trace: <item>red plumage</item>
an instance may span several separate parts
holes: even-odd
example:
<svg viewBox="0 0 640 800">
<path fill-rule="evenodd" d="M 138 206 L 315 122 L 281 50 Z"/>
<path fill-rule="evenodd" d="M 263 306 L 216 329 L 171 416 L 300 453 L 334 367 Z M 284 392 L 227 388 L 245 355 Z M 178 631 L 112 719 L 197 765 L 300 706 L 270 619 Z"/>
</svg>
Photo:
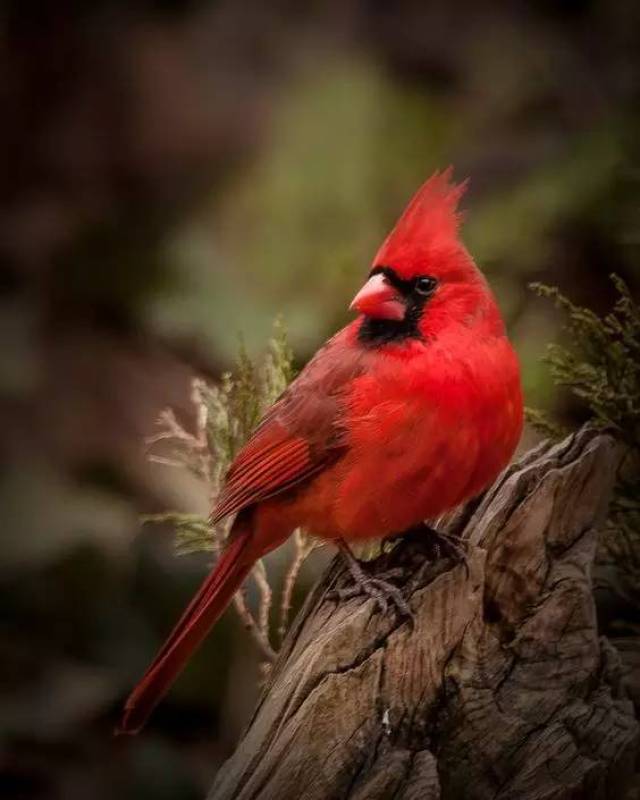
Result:
<svg viewBox="0 0 640 800">
<path fill-rule="evenodd" d="M 212 517 L 214 521 L 237 513 L 228 547 L 128 700 L 121 726 L 123 732 L 137 731 L 231 599 L 255 560 L 280 544 L 300 525 L 323 539 L 347 541 L 392 536 L 436 516 L 478 494 L 493 481 L 511 458 L 522 429 L 522 400 L 518 365 L 490 288 L 458 238 L 458 201 L 465 187 L 451 185 L 449 171 L 434 175 L 420 188 L 375 257 L 371 277 L 353 303 L 363 313 L 321 349 L 271 409 L 234 462 Z"/>
<path fill-rule="evenodd" d="M 427 259 L 432 259 L 437 252 L 461 248 L 456 236 L 463 216 L 457 210 L 459 201 L 466 189 L 466 182 L 455 186 L 451 182 L 452 171 L 450 167 L 442 173 L 437 173 L 424 183 L 412 199 L 395 226 L 378 251 L 374 259 L 374 265 L 383 264 L 391 264 L 406 277 L 420 267 L 420 263 Z"/>
<path fill-rule="evenodd" d="M 123 717 L 118 733 L 136 733 L 143 725 L 160 698 L 166 693 L 185 664 L 185 656 L 197 648 L 211 628 L 224 611 L 259 556 L 252 552 L 250 530 L 237 530 L 235 535 L 218 561 L 215 569 L 206 579 L 156 656 L 154 661 L 127 700 Z"/>
</svg>

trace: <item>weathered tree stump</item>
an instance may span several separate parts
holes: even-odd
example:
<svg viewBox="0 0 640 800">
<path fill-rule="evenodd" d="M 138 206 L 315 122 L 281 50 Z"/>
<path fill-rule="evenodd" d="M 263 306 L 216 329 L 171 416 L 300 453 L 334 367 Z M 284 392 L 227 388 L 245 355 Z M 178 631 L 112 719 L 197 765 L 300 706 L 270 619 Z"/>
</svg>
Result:
<svg viewBox="0 0 640 800">
<path fill-rule="evenodd" d="M 452 800 L 544 800 L 624 798 L 639 748 L 639 728 L 631 701 L 625 696 L 616 649 L 598 635 L 590 575 L 596 544 L 596 530 L 605 514 L 619 454 L 611 438 L 586 428 L 557 446 L 542 444 L 508 469 L 476 507 L 468 509 L 449 526 L 469 542 L 469 566 L 446 559 L 425 565 L 425 544 L 405 541 L 372 564 L 374 571 L 403 566 L 403 590 L 415 615 L 415 627 L 391 610 L 382 615 L 372 600 L 360 598 L 337 602 L 331 591 L 350 582 L 341 563 L 337 559 L 308 598 L 287 639 L 243 740 L 220 772 L 209 797 L 213 800 L 382 800 Z"/>
</svg>

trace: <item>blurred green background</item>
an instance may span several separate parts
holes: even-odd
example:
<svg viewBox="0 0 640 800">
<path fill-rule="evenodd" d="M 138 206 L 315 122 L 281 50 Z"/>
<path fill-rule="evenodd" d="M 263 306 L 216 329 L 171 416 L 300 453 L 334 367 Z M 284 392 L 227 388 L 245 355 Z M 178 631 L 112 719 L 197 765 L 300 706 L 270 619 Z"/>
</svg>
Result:
<svg viewBox="0 0 640 800">
<path fill-rule="evenodd" d="M 567 422 L 579 423 L 582 411 L 554 391 L 539 356 L 560 331 L 561 317 L 526 288 L 533 279 L 555 284 L 576 301 L 604 311 L 614 297 L 607 275 L 614 270 L 637 292 L 640 282 L 638 29 L 638 3 L 571 0 L 560 3 L 335 2 L 313 3 L 209 1 L 6 2 L 0 9 L 2 200 L 0 219 L 0 401 L 2 409 L 0 492 L 2 511 L 0 684 L 0 795 L 13 798 L 202 798 L 220 761 L 230 753 L 258 694 L 258 667 L 255 649 L 229 613 L 141 737 L 123 740 L 110 736 L 120 704 L 208 567 L 207 557 L 174 557 L 171 530 L 138 526 L 139 513 L 176 509 L 207 513 L 206 490 L 187 474 L 147 461 L 144 445 L 161 409 L 171 405 L 185 424 L 190 423 L 189 382 L 194 373 L 213 379 L 231 362 L 240 330 L 254 354 L 264 346 L 276 314 L 283 313 L 300 364 L 348 317 L 346 306 L 367 272 L 376 248 L 417 186 L 435 169 L 454 164 L 457 178 L 471 177 L 464 240 L 494 286 L 522 361 L 527 404 L 552 409 Z"/>
</svg>

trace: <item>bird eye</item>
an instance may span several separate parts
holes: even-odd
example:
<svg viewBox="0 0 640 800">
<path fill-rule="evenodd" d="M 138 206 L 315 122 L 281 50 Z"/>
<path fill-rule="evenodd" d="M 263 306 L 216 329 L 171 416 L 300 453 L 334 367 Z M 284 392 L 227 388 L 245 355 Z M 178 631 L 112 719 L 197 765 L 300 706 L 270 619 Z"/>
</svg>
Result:
<svg viewBox="0 0 640 800">
<path fill-rule="evenodd" d="M 424 276 L 417 279 L 415 286 L 415 291 L 422 295 L 428 295 L 432 293 L 435 289 L 438 283 L 436 279 L 430 276 Z"/>
</svg>

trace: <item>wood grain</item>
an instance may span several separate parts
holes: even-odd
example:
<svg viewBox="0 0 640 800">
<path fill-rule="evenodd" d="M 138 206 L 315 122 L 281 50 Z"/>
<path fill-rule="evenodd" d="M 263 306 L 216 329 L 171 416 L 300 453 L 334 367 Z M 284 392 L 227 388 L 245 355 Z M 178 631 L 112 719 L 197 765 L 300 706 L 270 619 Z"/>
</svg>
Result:
<svg viewBox="0 0 640 800">
<path fill-rule="evenodd" d="M 468 567 L 451 559 L 429 560 L 430 541 L 412 536 L 370 565 L 375 573 L 399 566 L 403 569 L 400 585 L 415 615 L 414 628 L 392 609 L 383 615 L 369 598 L 336 601 L 334 590 L 349 584 L 350 579 L 337 558 L 311 594 L 291 630 L 244 737 L 218 775 L 209 797 L 213 800 L 381 800 L 388 797 L 397 800 L 546 800 L 623 798 L 638 754 L 640 732 L 631 700 L 627 697 L 619 655 L 614 645 L 598 636 L 590 574 L 599 526 L 605 514 L 619 453 L 609 436 L 585 429 L 558 445 L 543 444 L 507 470 L 483 499 L 449 522 L 449 529 L 469 541 Z"/>
</svg>

